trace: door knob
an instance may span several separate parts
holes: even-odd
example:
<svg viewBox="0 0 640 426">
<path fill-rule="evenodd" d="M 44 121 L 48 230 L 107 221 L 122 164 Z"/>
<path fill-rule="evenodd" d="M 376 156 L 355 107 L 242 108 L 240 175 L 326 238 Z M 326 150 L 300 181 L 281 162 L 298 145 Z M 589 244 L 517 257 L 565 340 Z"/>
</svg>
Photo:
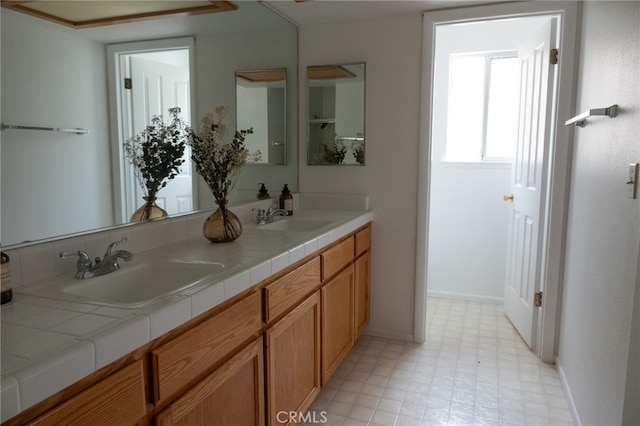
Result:
<svg viewBox="0 0 640 426">
<path fill-rule="evenodd" d="M 503 196 L 503 200 L 505 201 L 509 201 L 513 202 L 514 198 L 514 195 L 512 194 L 504 194 Z"/>
</svg>

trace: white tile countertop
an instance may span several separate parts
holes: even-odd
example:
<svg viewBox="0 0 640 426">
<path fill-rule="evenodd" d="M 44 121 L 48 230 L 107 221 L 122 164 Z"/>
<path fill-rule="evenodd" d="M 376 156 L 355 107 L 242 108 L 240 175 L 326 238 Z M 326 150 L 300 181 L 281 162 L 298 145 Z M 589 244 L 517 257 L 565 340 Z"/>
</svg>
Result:
<svg viewBox="0 0 640 426">
<path fill-rule="evenodd" d="M 299 219 L 327 221 L 327 224 L 311 232 L 289 232 L 268 230 L 243 220 L 243 233 L 239 239 L 231 243 L 213 244 L 190 231 L 188 238 L 139 252 L 130 247 L 121 247 L 135 253 L 132 262 L 120 262 L 123 269 L 143 259 L 163 260 L 170 259 L 217 262 L 231 266 L 207 276 L 207 282 L 196 289 L 163 298 L 143 307 L 126 309 L 68 300 L 60 300 L 27 293 L 32 284 L 42 284 L 42 280 L 14 287 L 13 301 L 1 307 L 1 420 L 5 421 L 86 376 L 223 302 L 364 225 L 374 219 L 371 211 L 298 209 L 292 217 L 277 220 Z M 126 229 L 118 231 L 118 235 L 128 235 Z M 176 233 L 165 226 L 164 231 Z M 181 224 L 171 223 L 174 228 Z"/>
</svg>

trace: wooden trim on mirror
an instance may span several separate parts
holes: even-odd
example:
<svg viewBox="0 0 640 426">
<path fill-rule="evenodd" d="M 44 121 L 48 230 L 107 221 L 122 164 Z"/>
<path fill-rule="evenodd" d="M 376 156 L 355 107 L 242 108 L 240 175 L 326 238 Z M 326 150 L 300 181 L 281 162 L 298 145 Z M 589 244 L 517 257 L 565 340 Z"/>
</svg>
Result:
<svg viewBox="0 0 640 426">
<path fill-rule="evenodd" d="M 229 1 L 199 0 L 188 2 L 200 4 L 185 7 L 184 2 L 176 1 L 167 2 L 135 1 L 135 8 L 130 8 L 128 12 L 120 8 L 128 3 L 133 5 L 134 1 L 128 0 L 113 2 L 91 2 L 92 13 L 95 17 L 82 19 L 70 17 L 69 14 L 73 7 L 69 8 L 69 2 L 2 0 L 1 6 L 36 17 L 77 29 L 119 24 L 170 16 L 206 14 L 237 10 L 237 6 Z M 67 6 L 59 9 L 55 9 L 62 5 Z M 100 6 L 103 10 L 97 10 Z"/>
<path fill-rule="evenodd" d="M 322 66 L 309 66 L 307 70 L 308 74 L 308 78 L 314 80 L 334 79 L 345 78 L 352 78 L 357 76 L 342 66 L 338 65 L 324 65 Z"/>
<path fill-rule="evenodd" d="M 280 68 L 278 69 L 250 70 L 246 71 L 237 71 L 235 76 L 242 78 L 251 82 L 269 82 L 284 81 L 286 78 L 286 68 Z"/>
</svg>

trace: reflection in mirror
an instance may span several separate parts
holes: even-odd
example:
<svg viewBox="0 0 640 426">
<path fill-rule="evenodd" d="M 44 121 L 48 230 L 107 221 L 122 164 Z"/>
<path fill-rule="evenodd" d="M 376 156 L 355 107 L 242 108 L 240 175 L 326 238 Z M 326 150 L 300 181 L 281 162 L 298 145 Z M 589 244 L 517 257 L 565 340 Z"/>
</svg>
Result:
<svg viewBox="0 0 640 426">
<path fill-rule="evenodd" d="M 112 133 L 120 136 L 111 138 L 112 169 L 114 176 L 121 176 L 120 182 L 112 181 L 115 222 L 137 221 L 147 218 L 138 214 L 146 210 L 141 208 L 149 204 L 143 200 L 149 195 L 146 186 L 139 181 L 140 175 L 132 165 L 131 157 L 124 148 L 135 138 L 146 132 L 154 117 L 161 118 L 160 122 L 168 124 L 170 108 L 180 108 L 176 115 L 187 127 L 191 122 L 192 98 L 194 94 L 191 82 L 195 80 L 192 70 L 194 51 L 194 41 L 191 37 L 110 45 L 107 49 L 109 81 L 114 82 L 109 88 L 113 103 L 121 107 L 111 109 Z M 193 179 L 190 148 L 185 146 L 186 132 L 182 132 L 182 139 L 173 142 L 181 142 L 184 149 L 178 170 L 154 196 L 156 205 L 168 215 L 193 211 L 196 200 L 192 191 Z M 170 159 L 172 150 L 162 152 L 152 149 L 145 151 L 139 150 L 140 160 L 144 152 L 152 165 L 145 173 L 152 174 L 164 169 L 156 166 Z M 167 130 L 154 132 L 158 137 L 164 134 L 175 136 L 174 131 Z M 128 81 L 128 84 L 116 84 L 122 81 Z"/>
<path fill-rule="evenodd" d="M 308 165 L 365 165 L 365 63 L 340 65 L 312 66 L 307 68 L 309 106 L 308 125 Z"/>
<path fill-rule="evenodd" d="M 235 70 L 287 67 L 287 135 L 297 134 L 296 102 L 297 90 L 297 28 L 259 1 L 240 1 L 232 12 L 162 18 L 83 29 L 75 29 L 4 8 L 0 15 L 2 79 L 1 83 L 2 123 L 14 125 L 88 129 L 86 134 L 9 129 L 2 131 L 1 158 L 2 187 L 0 237 L 3 247 L 120 225 L 129 220 L 122 208 L 124 202 L 114 184 L 119 188 L 125 172 L 115 169 L 116 164 L 128 161 L 113 148 L 140 131 L 129 125 L 129 134 L 119 134 L 113 123 L 116 119 L 116 108 L 122 108 L 109 86 L 107 47 L 130 42 L 174 39 L 188 37 L 194 39 L 193 97 L 187 118 L 192 124 L 221 104 L 235 110 Z M 297 144 L 289 144 L 285 147 L 288 164 L 276 166 L 246 165 L 230 198 L 232 204 L 255 200 L 259 182 L 265 182 L 268 188 L 280 188 L 286 182 L 293 191 L 297 191 Z M 215 200 L 196 174 L 192 185 L 195 210 L 212 208 Z M 139 208 L 141 197 L 133 195 L 131 204 Z M 236 119 L 230 114 L 229 125 L 236 126 Z M 157 110 L 164 114 L 171 105 L 163 106 Z"/>
<path fill-rule="evenodd" d="M 237 128 L 242 129 L 253 128 L 253 135 L 244 142 L 250 152 L 260 151 L 262 158 L 254 163 L 273 164 L 286 164 L 286 68 L 240 71 L 236 71 L 236 106 Z"/>
</svg>

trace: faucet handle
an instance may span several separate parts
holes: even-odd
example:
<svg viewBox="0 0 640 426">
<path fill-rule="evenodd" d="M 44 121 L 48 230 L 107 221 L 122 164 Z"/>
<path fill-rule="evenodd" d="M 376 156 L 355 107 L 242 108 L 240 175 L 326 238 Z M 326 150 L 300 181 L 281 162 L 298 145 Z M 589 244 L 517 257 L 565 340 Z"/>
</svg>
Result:
<svg viewBox="0 0 640 426">
<path fill-rule="evenodd" d="M 274 210 L 278 209 L 278 205 L 276 204 L 272 204 L 274 205 L 269 206 L 267 210 L 266 209 L 266 214 L 269 215 L 273 213 L 274 211 Z"/>
<path fill-rule="evenodd" d="M 77 256 L 79 257 L 79 261 L 82 260 L 90 260 L 88 255 L 86 252 L 78 250 L 79 251 L 73 252 L 64 251 L 59 253 L 59 257 L 62 258 L 67 258 L 73 256 Z"/>
<path fill-rule="evenodd" d="M 256 216 L 256 220 L 258 224 L 263 224 L 266 217 L 266 210 L 261 208 L 254 208 L 251 210 L 257 212 Z"/>
<path fill-rule="evenodd" d="M 123 237 L 123 238 L 114 242 L 110 243 L 108 247 L 107 248 L 105 255 L 107 255 L 112 254 L 116 246 L 122 243 L 124 243 L 128 241 L 127 237 Z"/>
<path fill-rule="evenodd" d="M 87 253 L 83 251 L 78 250 L 77 252 L 70 252 L 64 251 L 58 254 L 60 258 L 65 258 L 78 255 L 78 260 L 76 264 L 77 271 L 75 279 L 84 278 L 86 273 L 90 272 L 93 266 L 93 264 Z"/>
</svg>

